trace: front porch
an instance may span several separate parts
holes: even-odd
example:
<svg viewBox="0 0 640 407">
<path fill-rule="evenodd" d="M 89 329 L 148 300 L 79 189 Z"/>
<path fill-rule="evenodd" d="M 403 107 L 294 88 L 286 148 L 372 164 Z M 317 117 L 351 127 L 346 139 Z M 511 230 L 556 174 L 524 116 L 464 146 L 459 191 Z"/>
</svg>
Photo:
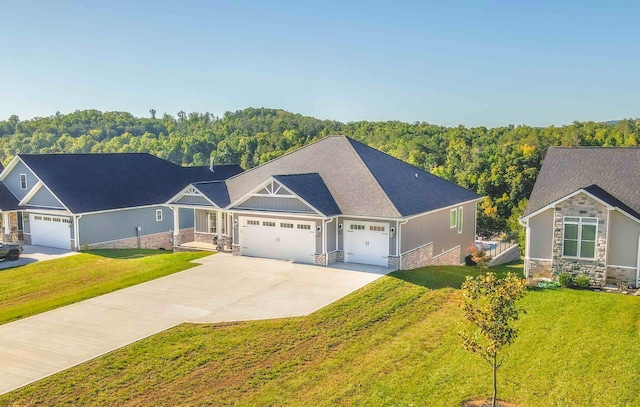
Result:
<svg viewBox="0 0 640 407">
<path fill-rule="evenodd" d="M 215 210 L 205 207 L 193 207 L 194 215 L 194 227 L 190 230 L 193 232 L 187 235 L 181 233 L 179 234 L 175 233 L 180 224 L 180 207 L 172 206 L 174 217 L 174 232 L 173 237 L 174 251 L 194 251 L 231 252 L 232 248 L 231 236 L 229 232 L 232 230 L 232 216 L 221 210 Z"/>
</svg>

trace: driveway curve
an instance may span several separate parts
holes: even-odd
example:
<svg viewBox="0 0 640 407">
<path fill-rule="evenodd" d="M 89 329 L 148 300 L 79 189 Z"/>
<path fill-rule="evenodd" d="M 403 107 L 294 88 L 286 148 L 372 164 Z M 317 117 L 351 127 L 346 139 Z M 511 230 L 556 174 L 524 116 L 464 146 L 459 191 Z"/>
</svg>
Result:
<svg viewBox="0 0 640 407">
<path fill-rule="evenodd" d="M 388 273 L 388 268 L 351 264 L 340 264 L 336 267 L 323 267 L 272 260 L 218 254 L 198 260 L 199 266 L 168 276 L 0 326 L 0 395 L 172 327 L 183 322 L 208 323 L 277 318 L 308 315 Z"/>
</svg>

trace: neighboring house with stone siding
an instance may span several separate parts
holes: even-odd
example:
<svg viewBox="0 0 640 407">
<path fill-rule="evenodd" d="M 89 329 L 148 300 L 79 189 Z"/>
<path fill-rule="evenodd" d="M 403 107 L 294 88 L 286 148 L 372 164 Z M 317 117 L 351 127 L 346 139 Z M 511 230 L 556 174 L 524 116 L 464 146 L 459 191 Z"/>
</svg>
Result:
<svg viewBox="0 0 640 407">
<path fill-rule="evenodd" d="M 180 223 L 181 209 L 194 210 L 196 241 L 212 244 L 214 240 L 238 255 L 272 258 L 322 265 L 338 262 L 348 262 L 378 265 L 396 269 L 409 269 L 429 265 L 463 263 L 467 248 L 475 242 L 476 204 L 480 197 L 475 193 L 344 136 L 330 136 L 221 182 L 192 183 L 166 202 L 176 215 L 175 222 Z"/>
<path fill-rule="evenodd" d="M 180 223 L 175 227 L 171 210 L 162 204 L 176 192 L 191 182 L 225 179 L 242 171 L 237 165 L 205 167 L 182 167 L 148 154 L 124 153 L 120 154 L 68 154 L 16 155 L 0 174 L 0 205 L 4 241 L 19 241 L 23 243 L 76 250 L 83 248 L 160 248 L 171 249 L 174 229 L 184 236 L 193 236 L 193 211 L 181 210 Z"/>
<path fill-rule="evenodd" d="M 524 215 L 520 220 L 526 229 L 525 274 L 530 277 L 555 278 L 561 273 L 584 274 L 590 277 L 594 286 L 601 286 L 623 282 L 635 287 L 639 286 L 640 242 L 640 148 L 590 147 L 550 147 L 547 153 Z"/>
</svg>

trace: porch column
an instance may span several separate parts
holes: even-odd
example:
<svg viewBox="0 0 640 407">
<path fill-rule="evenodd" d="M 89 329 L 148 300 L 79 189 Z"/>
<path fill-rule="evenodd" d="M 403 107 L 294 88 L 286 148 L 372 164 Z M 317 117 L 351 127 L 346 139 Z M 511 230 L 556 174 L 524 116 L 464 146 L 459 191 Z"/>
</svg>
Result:
<svg viewBox="0 0 640 407">
<path fill-rule="evenodd" d="M 216 225 L 216 231 L 219 243 L 220 242 L 222 242 L 222 212 L 221 210 L 217 210 L 216 213 L 217 218 Z"/>
<path fill-rule="evenodd" d="M 173 212 L 173 243 L 174 247 L 179 245 L 181 243 L 180 240 L 180 227 L 179 212 L 179 208 L 177 207 L 171 207 L 171 208 Z"/>
<path fill-rule="evenodd" d="M 9 213 L 7 212 L 2 212 L 3 228 L 3 233 L 6 235 L 11 233 L 10 222 L 9 217 Z"/>
</svg>

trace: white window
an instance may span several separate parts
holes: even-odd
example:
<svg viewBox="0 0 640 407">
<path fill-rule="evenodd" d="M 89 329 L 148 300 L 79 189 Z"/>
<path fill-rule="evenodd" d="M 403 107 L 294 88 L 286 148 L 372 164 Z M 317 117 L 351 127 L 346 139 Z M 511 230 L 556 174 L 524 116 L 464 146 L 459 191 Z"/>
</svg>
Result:
<svg viewBox="0 0 640 407">
<path fill-rule="evenodd" d="M 27 175 L 25 174 L 20 174 L 20 187 L 22 190 L 26 190 L 28 188 L 27 179 Z"/>
<path fill-rule="evenodd" d="M 457 214 L 458 220 L 458 232 L 459 234 L 462 233 L 463 229 L 463 207 L 459 207 L 458 210 L 458 216 Z"/>
<path fill-rule="evenodd" d="M 227 220 L 226 213 L 227 212 L 222 212 L 221 215 L 221 234 L 226 235 Z"/>
<path fill-rule="evenodd" d="M 563 228 L 563 256 L 587 259 L 595 259 L 595 254 L 598 218 L 569 217 L 565 217 Z"/>
<path fill-rule="evenodd" d="M 455 209 L 451 209 L 450 214 L 450 229 L 452 229 L 456 227 L 457 225 L 457 209 L 453 208 Z"/>
<path fill-rule="evenodd" d="M 163 220 L 162 209 L 157 209 L 156 212 L 156 221 L 158 221 L 158 222 Z"/>
<path fill-rule="evenodd" d="M 217 233 L 217 213 L 215 212 L 210 212 L 208 213 L 209 233 Z"/>
</svg>

